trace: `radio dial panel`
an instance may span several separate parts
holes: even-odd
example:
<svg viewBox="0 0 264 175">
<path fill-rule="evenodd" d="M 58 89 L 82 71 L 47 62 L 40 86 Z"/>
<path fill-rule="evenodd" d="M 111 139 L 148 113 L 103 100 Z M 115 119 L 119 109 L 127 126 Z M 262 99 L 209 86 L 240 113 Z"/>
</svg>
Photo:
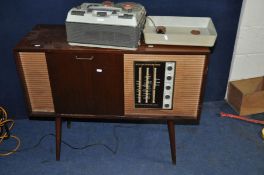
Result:
<svg viewBox="0 0 264 175">
<path fill-rule="evenodd" d="M 134 85 L 135 93 L 134 91 L 135 97 L 135 108 L 150 108 L 169 109 L 173 108 L 172 102 L 175 72 L 175 66 L 176 62 L 170 61 L 134 61 Z"/>
</svg>

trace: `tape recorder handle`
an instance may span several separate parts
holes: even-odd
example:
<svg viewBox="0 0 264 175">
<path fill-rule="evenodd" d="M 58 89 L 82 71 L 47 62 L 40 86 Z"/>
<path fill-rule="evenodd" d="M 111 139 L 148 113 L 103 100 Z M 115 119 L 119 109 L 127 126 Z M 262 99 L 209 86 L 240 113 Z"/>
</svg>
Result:
<svg viewBox="0 0 264 175">
<path fill-rule="evenodd" d="M 86 57 L 81 57 L 75 56 L 75 59 L 78 60 L 85 60 L 92 61 L 94 58 L 94 56 Z"/>
</svg>

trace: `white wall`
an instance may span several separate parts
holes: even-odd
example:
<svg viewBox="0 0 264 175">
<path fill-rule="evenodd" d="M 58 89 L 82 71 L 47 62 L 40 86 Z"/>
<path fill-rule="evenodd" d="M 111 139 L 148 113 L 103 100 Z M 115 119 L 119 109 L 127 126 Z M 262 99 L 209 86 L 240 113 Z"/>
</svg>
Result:
<svg viewBox="0 0 264 175">
<path fill-rule="evenodd" d="M 239 29 L 237 35 L 236 43 L 233 56 L 229 78 L 229 82 L 230 81 L 248 78 L 260 76 L 264 76 L 264 0 L 244 0 L 243 3 L 239 24 Z"/>
</svg>

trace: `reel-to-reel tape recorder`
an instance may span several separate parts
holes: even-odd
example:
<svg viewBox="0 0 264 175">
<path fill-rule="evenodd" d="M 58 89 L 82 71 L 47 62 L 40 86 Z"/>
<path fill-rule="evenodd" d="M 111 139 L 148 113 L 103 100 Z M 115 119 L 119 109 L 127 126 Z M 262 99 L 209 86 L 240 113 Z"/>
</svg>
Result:
<svg viewBox="0 0 264 175">
<path fill-rule="evenodd" d="M 67 16 L 66 23 L 67 40 L 70 45 L 89 46 L 101 47 L 106 48 L 118 48 L 125 49 L 134 50 L 138 47 L 140 40 L 141 33 L 143 29 L 146 17 L 146 12 L 144 7 L 138 3 L 128 2 L 119 3 L 115 4 L 109 1 L 106 1 L 102 3 L 84 3 L 79 6 L 73 8 L 69 11 Z"/>
</svg>

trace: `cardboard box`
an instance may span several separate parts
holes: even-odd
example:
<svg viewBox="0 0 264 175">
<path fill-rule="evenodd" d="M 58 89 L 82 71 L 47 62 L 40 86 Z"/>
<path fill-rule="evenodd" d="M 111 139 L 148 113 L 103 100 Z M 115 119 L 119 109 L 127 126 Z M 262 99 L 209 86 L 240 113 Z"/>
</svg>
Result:
<svg viewBox="0 0 264 175">
<path fill-rule="evenodd" d="M 244 80 L 233 81 L 229 82 L 227 98 L 227 102 L 234 108 L 239 115 L 248 115 L 260 113 L 264 112 L 264 77 L 256 77 L 258 78 L 242 79 Z"/>
</svg>

